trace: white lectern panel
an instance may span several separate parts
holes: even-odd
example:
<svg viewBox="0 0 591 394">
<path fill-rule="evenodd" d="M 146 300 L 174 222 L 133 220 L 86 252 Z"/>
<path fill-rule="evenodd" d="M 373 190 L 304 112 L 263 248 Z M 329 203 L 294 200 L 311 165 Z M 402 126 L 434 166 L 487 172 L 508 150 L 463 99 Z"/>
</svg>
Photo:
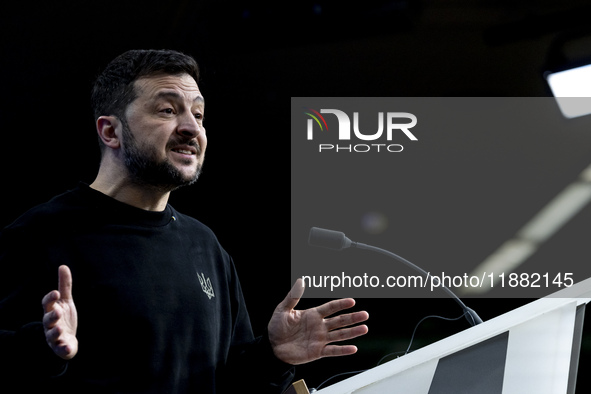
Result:
<svg viewBox="0 0 591 394">
<path fill-rule="evenodd" d="M 512 328 L 510 332 L 503 388 L 502 394 L 521 394 L 525 393 L 548 394 L 567 393 L 573 339 L 575 314 L 577 305 L 575 301 Z"/>
<path fill-rule="evenodd" d="M 579 342 L 575 334 L 583 320 L 577 318 L 579 312 L 591 299 L 591 278 L 569 288 L 540 299 L 394 360 L 320 390 L 317 394 L 336 394 L 353 393 L 357 394 L 390 393 L 419 394 L 518 394 L 528 393 L 545 394 L 566 394 L 573 391 L 569 386 L 569 378 L 576 369 Z"/>
</svg>

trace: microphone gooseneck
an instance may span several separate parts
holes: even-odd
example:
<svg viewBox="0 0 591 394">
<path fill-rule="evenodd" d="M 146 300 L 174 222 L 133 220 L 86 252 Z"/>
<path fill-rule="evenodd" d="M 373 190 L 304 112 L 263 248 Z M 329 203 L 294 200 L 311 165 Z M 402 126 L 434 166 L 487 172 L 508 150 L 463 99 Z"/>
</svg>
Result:
<svg viewBox="0 0 591 394">
<path fill-rule="evenodd" d="M 309 244 L 313 246 L 318 246 L 340 251 L 340 250 L 351 247 L 372 251 L 386 255 L 398 261 L 419 272 L 427 279 L 429 279 L 430 274 L 409 261 L 387 250 L 373 246 L 357 242 L 352 241 L 342 232 L 324 229 L 316 227 L 312 227 L 309 234 Z M 474 310 L 466 306 L 460 298 L 447 287 L 441 284 L 441 289 L 443 290 L 459 304 L 466 314 L 466 318 L 472 327 L 483 322 L 482 320 Z"/>
</svg>

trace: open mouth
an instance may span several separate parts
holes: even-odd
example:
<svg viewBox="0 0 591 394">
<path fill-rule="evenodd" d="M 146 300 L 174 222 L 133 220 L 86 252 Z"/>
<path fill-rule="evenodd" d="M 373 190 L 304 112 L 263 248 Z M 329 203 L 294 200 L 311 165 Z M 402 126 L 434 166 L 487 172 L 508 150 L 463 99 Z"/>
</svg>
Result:
<svg viewBox="0 0 591 394">
<path fill-rule="evenodd" d="M 195 155 L 196 153 L 195 151 L 184 149 L 176 148 L 178 149 L 172 149 L 172 151 L 178 153 L 186 155 Z"/>
<path fill-rule="evenodd" d="M 195 142 L 196 143 L 185 143 L 173 145 L 170 148 L 173 152 L 184 155 L 191 155 L 189 156 L 197 155 L 200 153 L 200 149 L 199 145 Z"/>
</svg>

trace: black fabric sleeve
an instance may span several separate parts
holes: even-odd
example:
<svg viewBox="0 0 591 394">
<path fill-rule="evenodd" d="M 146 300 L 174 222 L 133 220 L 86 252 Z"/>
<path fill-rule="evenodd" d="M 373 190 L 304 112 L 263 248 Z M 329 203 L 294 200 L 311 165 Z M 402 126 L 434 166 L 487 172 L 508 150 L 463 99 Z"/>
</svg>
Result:
<svg viewBox="0 0 591 394">
<path fill-rule="evenodd" d="M 61 376 L 67 369 L 68 362 L 57 356 L 51 349 L 46 341 L 43 327 L 41 322 L 34 322 L 25 325 L 15 332 L 15 342 L 21 354 L 25 355 L 25 357 L 16 357 L 21 360 L 22 365 L 21 370 L 28 370 L 34 372 L 35 375 L 47 378 L 55 378 Z"/>
<path fill-rule="evenodd" d="M 280 360 L 275 356 L 267 332 L 255 338 L 253 334 L 249 316 L 243 296 L 239 279 L 232 260 L 230 258 L 231 270 L 230 286 L 233 290 L 234 296 L 234 320 L 233 345 L 229 352 L 224 379 L 222 383 L 223 390 L 218 392 L 237 392 L 246 388 L 252 389 L 262 394 L 280 394 L 284 392 L 292 381 L 295 375 L 295 367 Z"/>
<path fill-rule="evenodd" d="M 250 389 L 262 394 L 280 394 L 284 392 L 292 382 L 295 376 L 295 366 L 285 363 L 277 358 L 274 354 L 267 333 L 258 337 L 250 344 L 244 346 L 236 352 L 240 353 L 231 355 L 228 365 L 228 380 L 224 385 L 224 389 L 220 392 L 238 392 L 239 390 Z"/>
<path fill-rule="evenodd" d="M 34 262 L 39 257 L 35 249 L 27 245 L 27 239 L 24 233 L 5 230 L 0 233 L 0 269 L 2 273 L 0 277 L 0 380 L 2 384 L 10 382 L 18 383 L 18 387 L 23 383 L 28 384 L 32 380 L 38 381 L 58 376 L 64 372 L 67 362 L 56 356 L 46 342 L 42 324 L 43 312 L 41 302 L 44 290 L 37 278 L 41 270 Z"/>
<path fill-rule="evenodd" d="M 260 364 L 269 372 L 271 377 L 276 376 L 275 380 L 270 379 L 270 385 L 269 389 L 275 392 L 283 393 L 292 382 L 295 376 L 295 366 L 286 363 L 278 359 L 273 352 L 268 333 L 266 333 L 257 339 Z"/>
</svg>

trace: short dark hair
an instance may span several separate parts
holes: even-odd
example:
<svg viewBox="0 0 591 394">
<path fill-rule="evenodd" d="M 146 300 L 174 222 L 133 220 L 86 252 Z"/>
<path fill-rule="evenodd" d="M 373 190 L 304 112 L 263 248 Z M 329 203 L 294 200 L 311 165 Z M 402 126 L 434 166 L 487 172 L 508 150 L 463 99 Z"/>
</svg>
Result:
<svg viewBox="0 0 591 394">
<path fill-rule="evenodd" d="M 162 49 L 158 50 L 150 49 L 148 50 L 130 50 L 123 53 L 111 61 L 95 81 L 91 96 L 91 103 L 95 120 L 104 115 L 113 115 L 122 119 L 126 108 L 137 96 L 134 87 L 134 82 L 139 78 L 162 73 L 172 75 L 188 74 L 199 83 L 199 68 L 194 58 L 179 51 Z"/>
</svg>

